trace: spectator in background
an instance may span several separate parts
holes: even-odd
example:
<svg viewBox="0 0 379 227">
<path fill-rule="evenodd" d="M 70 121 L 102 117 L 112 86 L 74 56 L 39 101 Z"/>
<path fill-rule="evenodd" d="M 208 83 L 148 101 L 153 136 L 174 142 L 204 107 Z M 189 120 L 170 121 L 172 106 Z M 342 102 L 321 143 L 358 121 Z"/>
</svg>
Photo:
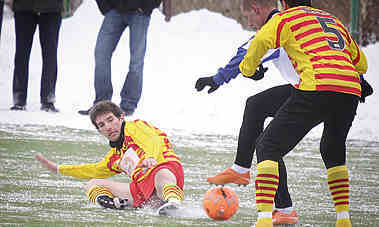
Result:
<svg viewBox="0 0 379 227">
<path fill-rule="evenodd" d="M 2 0 L 0 0 L 0 38 L 1 40 L 1 35 L 2 23 L 3 15 L 4 1 Z"/>
<path fill-rule="evenodd" d="M 0 0 L 0 42 L 1 40 L 2 25 L 4 14 L 5 6 L 9 6 L 7 7 L 12 8 L 13 0 Z"/>
<path fill-rule="evenodd" d="M 150 20 L 153 9 L 159 6 L 162 0 L 115 0 L 111 2 L 106 0 L 96 0 L 98 6 L 104 17 L 103 23 L 98 34 L 95 50 L 95 73 L 94 84 L 96 96 L 93 105 L 103 100 L 112 100 L 113 88 L 111 78 L 111 61 L 112 55 L 118 43 L 123 32 L 129 26 L 130 46 L 130 57 L 129 70 L 120 93 L 121 99 L 120 107 L 126 116 L 133 114 L 140 99 L 142 91 L 143 73 L 144 60 L 146 48 L 147 33 Z M 171 16 L 171 0 L 163 0 L 163 4 L 165 19 L 168 22 Z M 88 115 L 92 107 L 87 110 L 80 110 L 78 114 Z"/>
<path fill-rule="evenodd" d="M 42 68 L 41 87 L 40 94 L 41 110 L 48 112 L 60 112 L 54 107 L 55 97 L 55 92 L 57 77 L 57 53 L 59 32 L 61 23 L 62 0 L 13 0 L 13 8 L 15 20 L 16 42 L 15 64 L 13 82 L 13 100 L 14 104 L 10 110 L 26 110 L 27 93 L 29 74 L 29 63 L 34 34 L 38 24 L 40 42 L 42 50 L 42 57 L 43 63 Z"/>
</svg>

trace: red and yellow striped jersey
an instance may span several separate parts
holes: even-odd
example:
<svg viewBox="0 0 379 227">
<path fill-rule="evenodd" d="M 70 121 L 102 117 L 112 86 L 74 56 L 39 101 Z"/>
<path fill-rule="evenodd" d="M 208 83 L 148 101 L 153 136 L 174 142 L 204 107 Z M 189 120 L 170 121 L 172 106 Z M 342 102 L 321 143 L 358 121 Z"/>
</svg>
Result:
<svg viewBox="0 0 379 227">
<path fill-rule="evenodd" d="M 332 91 L 353 94 L 359 96 L 361 95 L 360 79 L 359 75 L 367 72 L 367 62 L 365 56 L 357 44 L 343 25 L 337 18 L 327 12 L 309 7 L 299 6 L 287 10 L 275 16 L 264 25 L 256 34 L 249 47 L 248 51 L 239 67 L 242 74 L 246 76 L 253 76 L 261 59 L 268 50 L 283 47 L 286 51 L 296 71 L 300 76 L 300 83 L 294 86 L 300 90 L 313 91 Z"/>
<path fill-rule="evenodd" d="M 63 175 L 71 176 L 82 179 L 106 178 L 123 172 L 120 168 L 120 162 L 124 153 L 131 148 L 136 151 L 141 163 L 144 159 L 153 158 L 158 162 L 158 165 L 165 162 L 174 161 L 180 163 L 180 159 L 174 152 L 170 142 L 166 134 L 159 129 L 144 121 L 140 120 L 136 120 L 134 121 L 126 121 L 124 129 L 124 141 L 120 149 L 116 147 L 112 147 L 110 150 L 102 160 L 96 163 L 91 164 L 73 165 L 59 165 L 58 168 L 59 172 Z M 133 171 L 130 177 L 132 181 L 139 181 L 145 178 L 155 167 L 149 169 L 137 168 Z"/>
</svg>

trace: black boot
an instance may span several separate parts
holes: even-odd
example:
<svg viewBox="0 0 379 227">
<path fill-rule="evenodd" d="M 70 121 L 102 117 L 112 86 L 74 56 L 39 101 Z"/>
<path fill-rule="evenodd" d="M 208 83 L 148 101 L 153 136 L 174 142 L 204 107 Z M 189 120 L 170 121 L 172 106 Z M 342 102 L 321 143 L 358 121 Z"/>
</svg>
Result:
<svg viewBox="0 0 379 227">
<path fill-rule="evenodd" d="M 90 111 L 91 111 L 92 107 L 86 110 L 79 110 L 78 113 L 82 115 L 89 115 Z"/>
<path fill-rule="evenodd" d="M 39 108 L 43 111 L 50 112 L 58 112 L 60 111 L 56 108 L 55 107 L 53 103 L 42 103 L 41 108 Z"/>
<path fill-rule="evenodd" d="M 127 207 L 127 203 L 128 199 L 122 199 L 115 197 L 116 198 L 112 198 L 106 195 L 101 195 L 97 197 L 97 200 L 98 204 L 105 208 L 115 209 L 118 210 L 122 210 L 126 208 Z"/>
<path fill-rule="evenodd" d="M 25 111 L 26 109 L 25 105 L 20 105 L 16 104 L 10 108 L 10 110 L 17 111 Z"/>
</svg>

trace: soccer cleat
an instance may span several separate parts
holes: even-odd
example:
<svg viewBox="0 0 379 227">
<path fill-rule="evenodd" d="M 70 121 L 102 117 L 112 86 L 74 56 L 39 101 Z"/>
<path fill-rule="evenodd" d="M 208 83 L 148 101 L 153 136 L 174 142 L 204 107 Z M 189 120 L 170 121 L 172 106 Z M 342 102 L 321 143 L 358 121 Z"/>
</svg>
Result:
<svg viewBox="0 0 379 227">
<path fill-rule="evenodd" d="M 100 205 L 105 208 L 115 209 L 118 210 L 122 210 L 126 208 L 127 206 L 127 199 L 122 199 L 115 197 L 116 198 L 112 198 L 106 195 L 101 195 L 97 197 L 96 200 L 98 203 Z"/>
<path fill-rule="evenodd" d="M 48 112 L 54 112 L 56 113 L 60 111 L 56 108 L 55 107 L 53 103 L 43 103 L 41 106 L 40 110 Z"/>
<path fill-rule="evenodd" d="M 232 169 L 231 168 L 227 168 L 227 169 L 220 173 L 215 176 L 206 178 L 208 183 L 219 185 L 223 185 L 227 184 L 232 183 L 239 185 L 243 185 L 245 186 L 249 184 L 250 182 L 250 171 L 249 171 L 246 173 L 242 174 L 238 173 Z"/>
<path fill-rule="evenodd" d="M 278 210 L 274 210 L 272 214 L 273 224 L 297 224 L 298 222 L 298 217 L 296 211 L 294 210 L 289 214 L 277 211 Z"/>
<path fill-rule="evenodd" d="M 351 227 L 352 225 L 350 219 L 338 219 L 336 223 L 336 227 Z"/>
<path fill-rule="evenodd" d="M 10 108 L 10 110 L 17 111 L 25 111 L 26 109 L 25 105 L 18 105 L 16 104 Z"/>
<path fill-rule="evenodd" d="M 166 216 L 170 214 L 170 213 L 179 209 L 179 202 L 173 201 L 166 201 L 164 204 L 157 209 L 157 214 L 161 216 Z"/>
</svg>

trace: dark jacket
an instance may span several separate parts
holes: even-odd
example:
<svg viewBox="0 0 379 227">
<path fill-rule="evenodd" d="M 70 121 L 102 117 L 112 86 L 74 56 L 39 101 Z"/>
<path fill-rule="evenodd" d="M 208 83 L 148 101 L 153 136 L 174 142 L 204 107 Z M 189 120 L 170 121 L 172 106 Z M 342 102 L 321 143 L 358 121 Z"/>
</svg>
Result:
<svg viewBox="0 0 379 227">
<path fill-rule="evenodd" d="M 163 0 L 96 0 L 97 3 L 100 10 L 102 14 L 106 14 L 109 10 L 114 9 L 115 9 L 120 13 L 124 13 L 137 10 L 140 9 L 146 14 L 150 15 L 153 9 L 158 7 L 162 1 Z"/>
<path fill-rule="evenodd" d="M 32 11 L 38 13 L 59 12 L 63 11 L 62 10 L 63 4 L 62 0 L 14 0 L 13 5 L 13 9 L 15 12 L 24 11 Z"/>
</svg>

